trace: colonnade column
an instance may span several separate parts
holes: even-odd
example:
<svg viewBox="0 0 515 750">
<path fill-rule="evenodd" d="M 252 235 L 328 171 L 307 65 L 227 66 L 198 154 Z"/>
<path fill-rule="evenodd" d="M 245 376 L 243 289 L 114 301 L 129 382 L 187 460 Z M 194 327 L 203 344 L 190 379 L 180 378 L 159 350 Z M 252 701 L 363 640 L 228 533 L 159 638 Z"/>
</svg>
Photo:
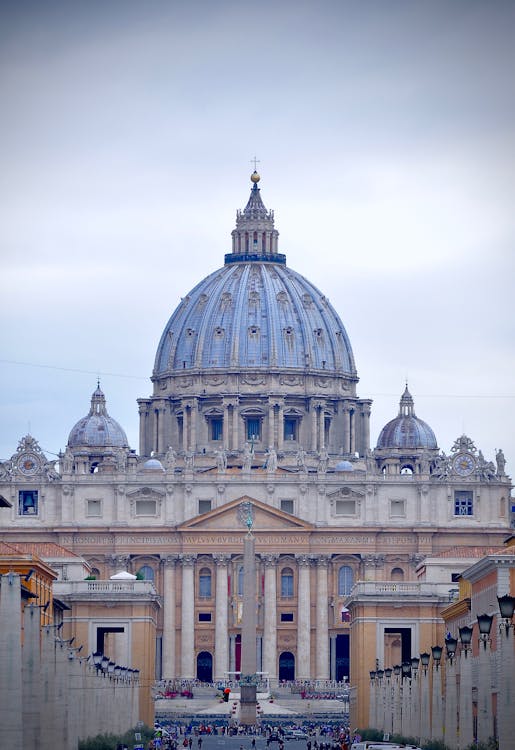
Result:
<svg viewBox="0 0 515 750">
<path fill-rule="evenodd" d="M 350 409 L 349 418 L 349 441 L 350 439 L 349 448 L 349 452 L 353 455 L 356 449 L 355 442 L 355 411 Z"/>
<path fill-rule="evenodd" d="M 181 678 L 195 678 L 194 652 L 194 573 L 195 555 L 181 555 L 182 569 L 182 595 L 181 632 Z"/>
<path fill-rule="evenodd" d="M 175 574 L 177 555 L 170 555 L 163 560 L 164 570 L 164 575 L 163 586 L 164 590 L 163 613 L 163 650 L 162 673 L 163 679 L 170 679 L 176 677 L 176 589 Z"/>
<path fill-rule="evenodd" d="M 311 624 L 310 587 L 310 558 L 306 555 L 297 555 L 298 573 L 298 617 L 297 640 L 297 650 L 296 679 L 310 679 L 311 644 L 310 640 Z"/>
<path fill-rule="evenodd" d="M 229 558 L 226 554 L 213 555 L 216 563 L 216 580 L 215 603 L 216 608 L 215 619 L 215 665 L 214 676 L 215 680 L 220 680 L 224 678 L 229 668 L 228 637 L 228 566 Z"/>
<path fill-rule="evenodd" d="M 270 680 L 277 681 L 277 610 L 276 606 L 277 598 L 277 580 L 276 582 L 278 555 L 266 555 L 264 558 L 265 572 L 264 581 L 264 620 L 263 637 L 264 641 L 263 656 L 263 671 L 268 672 Z"/>
<path fill-rule="evenodd" d="M 315 673 L 316 679 L 329 679 L 329 649 L 328 626 L 328 569 L 329 557 L 321 555 L 317 559 L 317 582 L 316 605 L 316 644 L 315 648 L 316 656 L 316 669 Z"/>
<path fill-rule="evenodd" d="M 182 404 L 182 412 L 183 416 L 182 421 L 182 448 L 185 453 L 188 449 L 189 445 L 188 444 L 189 431 L 188 426 L 188 417 L 189 405 L 183 401 Z"/>
<path fill-rule="evenodd" d="M 0 576 L 0 635 L 1 651 L 4 657 L 4 662 L 0 671 L 0 685 L 2 697 L 0 704 L 0 725 L 2 729 L 2 740 L 7 748 L 23 748 L 22 693 L 22 644 L 21 635 L 22 631 L 21 612 L 21 580 L 18 574 L 11 572 Z M 37 612 L 39 618 L 39 608 Z"/>
<path fill-rule="evenodd" d="M 160 454 L 161 453 L 165 453 L 166 449 L 164 437 L 165 427 L 165 413 L 166 409 L 161 402 L 156 412 L 156 417 L 158 421 L 157 438 L 156 452 Z"/>
</svg>

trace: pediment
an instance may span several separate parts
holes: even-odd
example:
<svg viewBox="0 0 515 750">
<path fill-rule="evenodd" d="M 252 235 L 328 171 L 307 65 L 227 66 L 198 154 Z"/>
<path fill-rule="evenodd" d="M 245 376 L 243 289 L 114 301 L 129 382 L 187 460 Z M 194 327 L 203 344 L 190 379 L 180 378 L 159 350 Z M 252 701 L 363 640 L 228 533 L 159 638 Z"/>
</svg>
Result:
<svg viewBox="0 0 515 750">
<path fill-rule="evenodd" d="M 353 488 L 346 487 L 344 486 L 332 492 L 327 492 L 327 497 L 333 499 L 354 499 L 361 499 L 364 497 L 365 493 L 357 490 Z"/>
<path fill-rule="evenodd" d="M 315 528 L 309 523 L 282 511 L 267 505 L 249 496 L 244 496 L 200 516 L 190 519 L 177 527 L 178 532 L 187 530 L 204 531 L 222 530 L 245 531 L 245 526 L 241 520 L 239 510 L 242 503 L 250 502 L 253 507 L 253 531 L 256 535 L 261 532 L 278 531 L 310 531 Z"/>
</svg>

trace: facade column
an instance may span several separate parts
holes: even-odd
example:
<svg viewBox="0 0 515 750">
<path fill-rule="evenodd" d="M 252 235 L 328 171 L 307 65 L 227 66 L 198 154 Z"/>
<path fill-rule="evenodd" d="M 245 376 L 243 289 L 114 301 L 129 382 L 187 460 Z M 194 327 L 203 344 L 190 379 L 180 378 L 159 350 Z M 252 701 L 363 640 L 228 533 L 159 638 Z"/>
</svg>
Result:
<svg viewBox="0 0 515 750">
<path fill-rule="evenodd" d="M 230 412 L 229 408 L 230 404 L 223 402 L 223 410 L 222 433 L 222 444 L 224 450 L 231 450 L 230 440 L 230 436 L 229 417 Z"/>
<path fill-rule="evenodd" d="M 325 405 L 321 405 L 319 411 L 319 421 L 318 428 L 319 434 L 318 441 L 319 451 L 325 446 Z"/>
<path fill-rule="evenodd" d="M 320 555 L 317 560 L 317 579 L 316 602 L 316 644 L 315 648 L 316 656 L 316 666 L 315 675 L 316 679 L 329 679 L 329 647 L 328 624 L 328 569 L 329 557 Z"/>
<path fill-rule="evenodd" d="M 366 456 L 366 452 L 370 449 L 370 425 L 371 405 L 371 401 L 367 401 L 362 405 L 363 413 L 363 423 L 362 444 L 360 447 L 360 453 Z"/>
<path fill-rule="evenodd" d="M 343 410 L 343 454 L 350 454 L 350 412 L 349 408 L 346 403 Z"/>
<path fill-rule="evenodd" d="M 232 633 L 229 637 L 229 672 L 234 673 L 236 669 L 236 635 Z M 234 680 L 234 675 L 231 675 L 231 680 Z"/>
<path fill-rule="evenodd" d="M 295 675 L 296 679 L 301 680 L 310 679 L 311 645 L 310 639 L 311 629 L 310 575 L 310 558 L 306 555 L 297 555 L 298 573 L 298 617 L 297 640 L 297 661 Z"/>
<path fill-rule="evenodd" d="M 157 441 L 156 452 L 159 454 L 165 453 L 166 449 L 164 436 L 165 428 L 165 408 L 161 403 L 157 410 L 156 414 L 158 422 L 157 427 Z"/>
<path fill-rule="evenodd" d="M 355 431 L 355 411 L 351 408 L 349 415 L 349 428 L 350 426 L 349 434 L 350 438 L 349 445 L 349 450 L 350 454 L 354 454 L 356 450 Z"/>
<path fill-rule="evenodd" d="M 139 452 L 141 456 L 148 455 L 147 450 L 147 439 L 148 419 L 150 400 L 148 399 L 138 399 L 139 420 Z"/>
<path fill-rule="evenodd" d="M 240 446 L 239 425 L 239 418 L 238 403 L 234 402 L 232 409 L 232 446 L 233 450 L 240 450 L 242 446 Z"/>
<path fill-rule="evenodd" d="M 337 635 L 331 635 L 330 638 L 330 679 L 335 680 L 337 679 L 336 668 L 336 641 Z"/>
<path fill-rule="evenodd" d="M 182 421 L 182 450 L 187 453 L 189 445 L 188 440 L 189 435 L 188 422 L 188 417 L 189 407 L 183 400 L 182 405 L 182 412 L 183 416 Z"/>
<path fill-rule="evenodd" d="M 197 430 L 198 408 L 198 403 L 196 398 L 191 406 L 190 413 L 190 445 L 193 451 L 197 453 Z"/>
<path fill-rule="evenodd" d="M 215 618 L 215 665 L 214 676 L 215 680 L 221 680 L 226 678 L 229 667 L 229 655 L 228 648 L 229 644 L 228 627 L 228 567 L 229 557 L 226 555 L 213 555 L 216 563 Z"/>
<path fill-rule="evenodd" d="M 264 579 L 264 600 L 263 657 L 263 671 L 268 673 L 270 680 L 275 682 L 278 678 L 277 667 L 277 593 L 277 569 L 278 555 L 266 555 L 264 558 L 265 572 Z"/>
<path fill-rule="evenodd" d="M 182 594 L 181 631 L 181 677 L 185 679 L 195 679 L 194 638 L 194 573 L 195 555 L 181 555 L 182 569 Z"/>
<path fill-rule="evenodd" d="M 277 442 L 277 446 L 279 451 L 283 450 L 284 444 L 284 403 L 280 403 L 278 411 L 278 421 Z M 297 440 L 299 440 L 299 436 L 297 436 Z"/>
<path fill-rule="evenodd" d="M 163 608 L 163 642 L 162 675 L 163 679 L 171 679 L 177 677 L 176 670 L 176 583 L 175 579 L 177 555 L 170 555 L 163 560 L 164 570 L 164 577 L 163 587 L 164 591 Z"/>
<path fill-rule="evenodd" d="M 319 405 L 316 401 L 312 400 L 311 405 L 311 450 L 316 451 L 318 446 L 317 445 L 317 414 L 319 409 Z"/>
<path fill-rule="evenodd" d="M 268 446 L 275 447 L 275 405 L 269 402 L 268 413 Z"/>
</svg>

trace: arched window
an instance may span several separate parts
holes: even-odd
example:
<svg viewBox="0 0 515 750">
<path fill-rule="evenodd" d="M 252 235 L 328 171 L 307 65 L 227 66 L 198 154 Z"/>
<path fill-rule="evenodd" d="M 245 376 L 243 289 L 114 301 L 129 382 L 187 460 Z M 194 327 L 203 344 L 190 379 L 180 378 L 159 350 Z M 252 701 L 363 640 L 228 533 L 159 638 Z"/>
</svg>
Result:
<svg viewBox="0 0 515 750">
<path fill-rule="evenodd" d="M 292 569 L 288 568 L 284 568 L 281 573 L 281 597 L 293 597 L 294 593 L 293 588 L 294 580 L 293 573 Z"/>
<path fill-rule="evenodd" d="M 353 571 L 351 567 L 344 565 L 339 568 L 338 575 L 338 596 L 345 596 L 349 594 L 352 588 L 353 582 Z"/>
<path fill-rule="evenodd" d="M 154 572 L 153 568 L 147 565 L 143 565 L 137 572 L 137 577 L 141 580 L 145 580 L 154 581 Z"/>
<path fill-rule="evenodd" d="M 199 596 L 204 598 L 208 598 L 212 596 L 211 589 L 211 572 L 209 568 L 202 568 L 199 572 Z"/>
<path fill-rule="evenodd" d="M 238 583 L 237 590 L 238 596 L 243 596 L 244 576 L 244 571 L 243 566 L 240 566 L 238 570 Z"/>
<path fill-rule="evenodd" d="M 402 476 L 403 475 L 413 475 L 413 469 L 411 465 L 403 465 L 400 472 Z"/>
<path fill-rule="evenodd" d="M 391 574 L 391 580 L 394 581 L 403 581 L 404 579 L 404 572 L 401 568 L 397 567 L 396 567 L 392 569 Z"/>
</svg>

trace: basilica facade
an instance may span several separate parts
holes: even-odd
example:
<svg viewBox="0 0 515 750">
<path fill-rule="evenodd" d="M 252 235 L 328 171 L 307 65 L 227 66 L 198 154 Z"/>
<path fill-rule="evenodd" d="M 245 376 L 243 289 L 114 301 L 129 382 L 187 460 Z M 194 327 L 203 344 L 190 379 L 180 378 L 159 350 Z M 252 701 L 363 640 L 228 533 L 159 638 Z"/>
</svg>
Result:
<svg viewBox="0 0 515 750">
<path fill-rule="evenodd" d="M 407 386 L 372 448 L 369 423 L 372 401 L 357 394 L 358 377 L 350 340 L 336 310 L 315 286 L 288 267 L 280 250 L 273 212 L 264 207 L 255 171 L 248 203 L 238 214 L 224 266 L 204 279 L 182 299 L 161 334 L 152 374 L 153 395 L 139 399 L 140 441 L 138 452 L 129 446 L 124 430 L 109 413 L 100 383 L 92 394 L 89 411 L 71 429 L 65 450 L 57 462 L 49 461 L 30 434 L 21 439 L 10 460 L 0 465 L 0 494 L 9 500 L 11 508 L 0 508 L 0 539 L 57 543 L 85 560 L 98 581 L 123 570 L 154 583 L 161 606 L 155 613 L 155 676 L 222 680 L 240 670 L 243 590 L 243 541 L 246 531 L 239 508 L 251 502 L 257 559 L 257 665 L 272 680 L 350 680 L 365 701 L 367 671 L 382 663 L 393 647 L 403 655 L 427 648 L 441 635 L 440 610 L 448 604 L 454 580 L 466 563 L 466 548 L 501 546 L 510 529 L 510 483 L 502 453 L 486 458 L 469 436 L 461 435 L 443 452 L 431 427 L 416 415 L 414 401 Z M 108 627 L 102 609 L 90 614 L 89 650 L 95 650 L 99 631 L 125 633 L 128 620 Z M 452 550 L 465 550 L 463 563 L 437 566 L 429 563 Z M 78 611 L 71 597 L 66 618 L 73 633 Z M 429 581 L 427 570 L 438 571 Z M 66 580 L 65 566 L 58 573 Z"/>
</svg>

